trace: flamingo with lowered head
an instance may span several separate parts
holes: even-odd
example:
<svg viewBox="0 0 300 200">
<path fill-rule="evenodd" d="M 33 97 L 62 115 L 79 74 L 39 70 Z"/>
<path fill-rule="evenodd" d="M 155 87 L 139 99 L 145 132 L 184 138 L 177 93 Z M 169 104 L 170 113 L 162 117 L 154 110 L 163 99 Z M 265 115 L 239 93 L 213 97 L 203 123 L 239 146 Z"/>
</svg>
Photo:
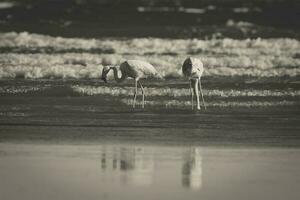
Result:
<svg viewBox="0 0 300 200">
<path fill-rule="evenodd" d="M 183 62 L 182 69 L 183 75 L 188 78 L 189 78 L 190 82 L 190 89 L 192 102 L 192 110 L 193 108 L 193 95 L 195 94 L 197 102 L 197 109 L 200 110 L 199 92 L 198 90 L 200 89 L 202 100 L 205 110 L 206 108 L 206 107 L 203 95 L 201 83 L 201 77 L 203 73 L 204 69 L 203 68 L 203 64 L 200 59 L 189 57 Z M 198 87 L 199 84 L 199 89 Z"/>
<path fill-rule="evenodd" d="M 111 69 L 112 71 L 113 69 L 115 80 L 119 83 L 123 82 L 127 77 L 133 78 L 135 81 L 135 88 L 133 100 L 133 108 L 135 108 L 136 99 L 137 95 L 138 85 L 138 83 L 140 87 L 142 92 L 142 108 L 144 108 L 145 102 L 145 94 L 144 89 L 140 81 L 140 79 L 142 79 L 152 77 L 156 77 L 160 78 L 161 77 L 158 73 L 156 69 L 149 63 L 144 61 L 138 60 L 128 60 L 120 64 L 120 66 L 104 66 L 102 72 L 102 80 L 107 83 L 107 75 Z M 119 70 L 121 72 L 121 76 L 120 78 L 118 74 Z"/>
</svg>

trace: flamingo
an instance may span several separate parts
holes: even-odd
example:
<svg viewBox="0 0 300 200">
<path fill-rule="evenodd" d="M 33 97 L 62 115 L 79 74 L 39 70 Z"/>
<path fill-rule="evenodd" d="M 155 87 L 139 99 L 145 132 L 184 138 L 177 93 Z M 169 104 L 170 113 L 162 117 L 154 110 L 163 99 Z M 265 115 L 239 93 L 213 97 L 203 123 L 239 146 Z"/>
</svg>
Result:
<svg viewBox="0 0 300 200">
<path fill-rule="evenodd" d="M 140 79 L 142 79 L 152 77 L 161 77 L 155 68 L 149 63 L 144 61 L 138 60 L 128 60 L 120 64 L 120 66 L 104 66 L 102 72 L 102 78 L 101 78 L 106 84 L 107 82 L 107 75 L 110 70 L 113 70 L 115 80 L 119 83 L 123 82 L 127 77 L 132 77 L 135 81 L 135 88 L 133 100 L 133 108 L 135 108 L 136 99 L 137 95 L 138 85 L 138 83 L 140 87 L 142 92 L 142 108 L 144 108 L 145 102 L 145 94 L 144 89 L 140 81 Z M 119 71 L 122 73 L 121 77 L 117 76 Z"/>
<path fill-rule="evenodd" d="M 194 92 L 197 100 L 197 109 L 200 110 L 200 105 L 198 87 L 198 83 L 202 99 L 203 104 L 205 109 L 206 109 L 206 106 L 203 95 L 201 83 L 201 77 L 204 70 L 203 68 L 203 64 L 200 59 L 189 57 L 184 62 L 182 66 L 182 71 L 184 76 L 190 79 L 190 90 L 191 96 L 192 110 L 193 108 L 193 98 Z M 193 92 L 192 90 L 193 88 Z"/>
</svg>

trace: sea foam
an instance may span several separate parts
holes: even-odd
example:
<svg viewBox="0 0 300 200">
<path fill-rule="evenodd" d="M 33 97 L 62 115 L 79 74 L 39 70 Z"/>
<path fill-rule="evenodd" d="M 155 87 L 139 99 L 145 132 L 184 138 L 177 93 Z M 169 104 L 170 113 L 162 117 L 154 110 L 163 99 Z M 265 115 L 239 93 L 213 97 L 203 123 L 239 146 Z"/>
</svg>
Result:
<svg viewBox="0 0 300 200">
<path fill-rule="evenodd" d="M 296 77 L 300 75 L 300 59 L 296 56 L 300 49 L 300 43 L 298 40 L 285 38 L 273 39 L 252 39 L 238 40 L 229 38 L 204 40 L 196 39 L 162 39 L 156 38 L 120 39 L 94 39 L 72 38 L 55 37 L 24 32 L 20 33 L 11 32 L 7 33 L 0 33 L 0 49 L 3 53 L 0 54 L 0 79 L 22 77 L 30 79 L 43 78 L 99 78 L 103 65 L 117 65 L 129 59 L 138 59 L 147 61 L 154 65 L 162 76 L 175 78 L 182 76 L 181 69 L 182 63 L 185 58 L 189 56 L 199 57 L 203 62 L 205 68 L 203 76 L 241 76 L 264 77 Z"/>
<path fill-rule="evenodd" d="M 284 91 L 286 90 L 252 90 L 248 89 L 244 90 L 220 90 L 216 89 L 208 90 L 204 89 L 203 92 L 205 96 L 214 97 L 295 97 L 300 98 L 300 90 Z M 88 95 L 101 95 L 122 96 L 131 96 L 134 90 L 134 87 L 122 87 L 90 86 L 86 86 L 74 85 L 72 87 L 73 91 L 81 94 Z M 166 87 L 164 88 L 144 87 L 147 96 L 165 96 L 174 97 L 189 96 L 190 94 L 190 89 L 172 88 Z"/>
<path fill-rule="evenodd" d="M 207 102 L 206 105 L 208 107 L 225 107 L 223 108 L 230 107 L 244 107 L 248 108 L 257 107 L 263 107 L 284 106 L 291 106 L 298 105 L 298 103 L 294 101 L 288 101 L 282 100 L 284 101 L 276 101 L 272 102 L 268 101 L 248 101 L 244 102 L 236 101 L 225 101 L 211 102 Z M 170 100 L 165 100 L 163 101 L 145 101 L 145 104 L 149 106 L 162 106 L 166 108 L 183 107 L 191 106 L 191 102 L 190 101 Z M 132 105 L 132 99 L 127 98 L 123 98 L 122 100 L 121 98 L 121 102 L 127 105 Z M 140 100 L 135 104 L 140 105 L 142 105 L 141 104 Z"/>
</svg>

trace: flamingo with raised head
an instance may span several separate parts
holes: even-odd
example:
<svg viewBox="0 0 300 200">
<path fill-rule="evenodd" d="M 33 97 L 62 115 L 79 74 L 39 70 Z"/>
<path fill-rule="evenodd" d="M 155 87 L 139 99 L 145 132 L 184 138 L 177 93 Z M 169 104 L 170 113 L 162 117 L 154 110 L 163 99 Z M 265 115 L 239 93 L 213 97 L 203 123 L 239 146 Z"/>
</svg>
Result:
<svg viewBox="0 0 300 200">
<path fill-rule="evenodd" d="M 191 96 L 192 110 L 194 105 L 193 99 L 194 99 L 193 95 L 195 94 L 197 102 L 197 109 L 200 110 L 199 92 L 198 90 L 200 89 L 202 100 L 204 107 L 206 110 L 206 106 L 203 95 L 201 83 L 201 77 L 204 71 L 203 64 L 200 59 L 189 57 L 184 61 L 184 62 L 182 66 L 182 72 L 185 77 L 189 78 L 190 82 L 190 90 Z M 198 87 L 199 84 L 199 89 Z"/>
<path fill-rule="evenodd" d="M 145 104 L 145 92 L 140 80 L 141 79 L 152 77 L 156 77 L 160 78 L 161 77 L 155 68 L 149 63 L 144 61 L 138 60 L 128 60 L 120 64 L 120 66 L 104 66 L 102 72 L 102 80 L 107 83 L 107 75 L 111 69 L 114 73 L 114 79 L 119 83 L 123 82 L 127 77 L 133 78 L 135 81 L 135 88 L 133 100 L 133 108 L 135 108 L 137 94 L 138 88 L 138 83 L 140 87 L 142 92 L 142 108 L 144 108 Z M 118 74 L 119 70 L 121 72 L 121 76 L 120 78 Z"/>
</svg>

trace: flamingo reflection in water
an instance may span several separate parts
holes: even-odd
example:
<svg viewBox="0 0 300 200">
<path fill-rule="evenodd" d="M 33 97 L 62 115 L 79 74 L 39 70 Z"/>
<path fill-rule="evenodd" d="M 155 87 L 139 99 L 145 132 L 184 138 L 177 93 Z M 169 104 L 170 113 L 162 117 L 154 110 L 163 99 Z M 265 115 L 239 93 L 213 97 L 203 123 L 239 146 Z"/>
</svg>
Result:
<svg viewBox="0 0 300 200">
<path fill-rule="evenodd" d="M 202 186 L 202 160 L 201 151 L 199 147 L 194 147 L 190 149 L 189 149 L 184 159 L 186 161 L 183 163 L 182 172 L 182 185 L 193 189 L 200 189 Z"/>
<path fill-rule="evenodd" d="M 101 162 L 101 166 L 102 170 L 108 169 L 115 171 L 115 175 L 118 174 L 121 182 L 125 184 L 129 184 L 139 186 L 148 186 L 152 184 L 153 178 L 154 168 L 153 151 L 151 154 L 151 150 L 141 147 L 121 147 L 113 149 L 113 153 L 112 156 L 105 154 L 107 153 L 102 153 Z"/>
</svg>

